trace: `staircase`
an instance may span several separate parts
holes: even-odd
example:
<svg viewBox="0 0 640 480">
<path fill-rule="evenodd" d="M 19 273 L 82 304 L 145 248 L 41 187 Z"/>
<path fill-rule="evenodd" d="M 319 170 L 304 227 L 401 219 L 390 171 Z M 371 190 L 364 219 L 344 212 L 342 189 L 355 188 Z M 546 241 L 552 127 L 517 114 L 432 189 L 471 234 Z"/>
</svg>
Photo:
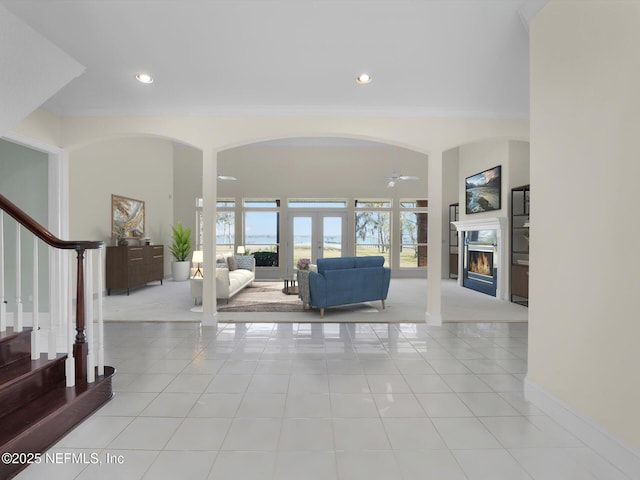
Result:
<svg viewBox="0 0 640 480">
<path fill-rule="evenodd" d="M 100 253 L 105 245 L 99 241 L 68 241 L 57 238 L 0 193 L 0 480 L 9 479 L 38 459 L 43 460 L 42 454 L 112 397 L 112 378 L 116 370 L 104 364 L 104 355 L 101 298 L 99 294 L 97 332 L 94 340 L 92 268 L 91 250 Z M 59 321 L 53 322 L 49 318 L 49 339 L 47 353 L 42 354 L 40 338 L 37 279 L 37 241 L 43 241 L 55 251 L 76 251 L 76 276 L 75 313 L 71 308 L 54 312 Z M 23 323 L 21 264 L 21 235 L 23 229 L 33 234 L 33 305 L 31 314 L 32 328 L 24 328 Z M 16 220 L 15 284 L 16 302 L 9 305 L 5 298 L 5 251 L 3 213 Z M 65 345 L 57 345 L 57 328 L 66 334 Z M 71 298 L 56 297 L 57 305 L 70 304 Z M 102 292 L 102 271 L 98 270 L 98 292 Z M 88 286 L 85 285 L 85 264 L 88 271 Z M 102 257 L 98 256 L 98 265 L 102 265 Z"/>
<path fill-rule="evenodd" d="M 31 361 L 31 332 L 28 328 L 21 332 L 15 332 L 10 328 L 0 334 L 0 453 L 40 453 L 45 451 L 111 398 L 113 369 L 106 366 L 104 376 L 97 376 L 94 383 L 78 382 L 72 387 L 65 387 L 65 368 L 66 354 L 59 354 L 54 360 L 49 360 L 45 354 L 38 359 Z M 0 462 L 0 479 L 10 479 L 29 464 L 26 463 L 10 463 Z"/>
</svg>

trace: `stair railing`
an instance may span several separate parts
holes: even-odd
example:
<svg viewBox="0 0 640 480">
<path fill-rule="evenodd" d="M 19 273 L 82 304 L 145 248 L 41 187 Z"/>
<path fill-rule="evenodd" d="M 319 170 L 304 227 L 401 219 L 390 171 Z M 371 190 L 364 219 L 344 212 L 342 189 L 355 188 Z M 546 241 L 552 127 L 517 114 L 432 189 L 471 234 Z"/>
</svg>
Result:
<svg viewBox="0 0 640 480">
<path fill-rule="evenodd" d="M 14 331 L 21 331 L 23 327 L 22 296 L 21 287 L 21 226 L 34 235 L 34 261 L 33 316 L 32 345 L 33 355 L 40 356 L 39 343 L 38 286 L 38 275 L 37 238 L 57 250 L 76 250 L 76 289 L 75 326 L 67 320 L 70 332 L 67 365 L 67 386 L 74 386 L 76 381 L 92 383 L 95 379 L 95 364 L 93 350 L 95 342 L 93 336 L 93 292 L 92 251 L 97 249 L 98 255 L 98 374 L 102 375 L 104 371 L 103 330 L 102 319 L 102 255 L 104 241 L 69 241 L 59 239 L 0 193 L 0 209 L 16 220 L 16 297 L 13 324 Z M 0 331 L 6 331 L 7 323 L 7 300 L 5 296 L 4 225 L 2 212 L 0 212 Z M 85 251 L 88 277 L 85 281 Z M 53 328 L 53 319 L 51 315 L 49 327 Z M 91 309 L 85 309 L 88 303 Z"/>
</svg>

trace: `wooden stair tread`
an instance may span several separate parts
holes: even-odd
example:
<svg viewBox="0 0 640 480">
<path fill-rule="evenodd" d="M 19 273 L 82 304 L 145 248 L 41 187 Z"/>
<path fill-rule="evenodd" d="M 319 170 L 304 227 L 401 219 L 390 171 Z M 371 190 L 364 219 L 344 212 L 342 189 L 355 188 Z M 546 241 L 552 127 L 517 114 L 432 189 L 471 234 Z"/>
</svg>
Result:
<svg viewBox="0 0 640 480">
<path fill-rule="evenodd" d="M 67 356 L 66 354 L 58 354 L 55 359 L 48 359 L 46 355 L 42 354 L 39 359 L 22 362 L 8 367 L 6 369 L 0 370 L 0 389 L 7 388 L 11 385 L 16 383 L 29 376 L 31 373 L 36 372 L 45 368 L 56 362 L 64 360 Z"/>
<path fill-rule="evenodd" d="M 60 386 L 49 391 L 21 407 L 2 419 L 2 429 L 0 429 L 0 451 L 7 451 L 5 446 L 21 435 L 31 431 L 35 432 L 42 423 L 53 416 L 58 415 L 68 409 L 77 410 L 81 416 L 76 423 L 69 424 L 67 432 L 74 428 L 87 414 L 82 415 L 82 410 L 75 407 L 75 403 L 88 393 L 99 388 L 104 381 L 109 380 L 109 394 L 107 400 L 112 396 L 110 383 L 114 370 L 110 367 L 105 367 L 105 376 L 97 377 L 96 382 L 89 384 L 83 382 L 73 387 Z"/>
</svg>

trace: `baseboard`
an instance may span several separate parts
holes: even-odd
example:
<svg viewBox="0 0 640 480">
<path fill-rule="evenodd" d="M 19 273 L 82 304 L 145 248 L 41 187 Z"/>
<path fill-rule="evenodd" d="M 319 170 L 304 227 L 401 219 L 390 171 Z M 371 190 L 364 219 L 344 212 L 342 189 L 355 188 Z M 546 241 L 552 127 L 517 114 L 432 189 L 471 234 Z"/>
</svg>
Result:
<svg viewBox="0 0 640 480">
<path fill-rule="evenodd" d="M 577 412 L 560 399 L 546 391 L 529 379 L 525 377 L 524 386 L 524 394 L 526 399 L 544 412 L 575 436 L 632 479 L 640 480 L 640 452 L 622 441 L 592 420 Z"/>
<path fill-rule="evenodd" d="M 440 315 L 431 314 L 430 312 L 426 312 L 425 315 L 425 320 L 427 324 L 427 325 L 434 326 L 442 326 L 442 316 Z"/>
</svg>

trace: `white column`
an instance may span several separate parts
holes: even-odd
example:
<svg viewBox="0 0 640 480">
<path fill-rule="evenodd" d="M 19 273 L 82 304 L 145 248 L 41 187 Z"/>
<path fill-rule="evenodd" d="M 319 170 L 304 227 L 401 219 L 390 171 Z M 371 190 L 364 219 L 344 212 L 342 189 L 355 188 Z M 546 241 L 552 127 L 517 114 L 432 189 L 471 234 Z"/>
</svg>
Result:
<svg viewBox="0 0 640 480">
<path fill-rule="evenodd" d="M 4 256 L 4 227 L 3 223 L 4 213 L 0 211 L 0 332 L 6 332 L 6 314 L 5 291 L 4 277 L 5 273 Z"/>
<path fill-rule="evenodd" d="M 67 275 L 66 287 L 67 293 L 65 298 L 66 308 L 66 318 L 67 358 L 65 366 L 66 378 L 66 383 L 67 387 L 75 386 L 75 361 L 73 353 L 73 347 L 75 339 L 75 309 L 72 308 L 72 296 L 70 293 L 73 289 L 72 280 L 71 275 Z M 69 253 L 65 258 L 68 269 L 75 260 L 75 250 L 65 251 Z M 73 312 L 73 317 L 68 316 Z M 64 324 L 62 330 L 65 331 Z"/>
<path fill-rule="evenodd" d="M 215 229 L 217 210 L 216 206 L 217 200 L 217 153 L 211 148 L 205 148 L 203 151 L 203 206 L 204 226 L 203 231 L 204 235 L 203 260 L 203 296 L 202 300 L 203 308 L 203 312 L 202 321 L 203 325 L 213 326 L 217 325 L 218 314 L 216 308 L 215 265 L 216 252 Z"/>
<path fill-rule="evenodd" d="M 16 222 L 16 278 L 15 292 L 16 296 L 16 309 L 14 319 L 14 331 L 19 332 L 23 331 L 23 306 L 21 300 L 21 239 L 20 224 Z"/>
<path fill-rule="evenodd" d="M 33 237 L 33 283 L 32 292 L 33 296 L 32 309 L 32 322 L 31 345 L 31 356 L 34 360 L 40 358 L 40 343 L 39 310 L 39 284 L 38 251 L 39 241 L 35 234 Z"/>
<path fill-rule="evenodd" d="M 104 376 L 104 332 L 103 309 L 103 286 L 104 272 L 103 268 L 104 262 L 103 253 L 103 249 L 98 249 L 98 263 L 97 286 L 97 316 L 98 320 L 97 325 L 98 333 L 97 357 L 98 375 L 100 376 Z"/>
<path fill-rule="evenodd" d="M 437 326 L 442 325 L 441 298 L 441 281 L 442 249 L 443 241 L 442 232 L 443 210 L 443 153 L 440 149 L 428 154 L 428 262 L 427 293 L 427 305 L 426 320 L 429 325 Z"/>
<path fill-rule="evenodd" d="M 87 383 L 93 383 L 95 379 L 94 335 L 93 323 L 94 315 L 93 288 L 93 250 L 85 250 L 85 289 L 84 293 L 85 303 L 85 318 L 86 340 L 88 346 L 87 351 Z"/>
</svg>

